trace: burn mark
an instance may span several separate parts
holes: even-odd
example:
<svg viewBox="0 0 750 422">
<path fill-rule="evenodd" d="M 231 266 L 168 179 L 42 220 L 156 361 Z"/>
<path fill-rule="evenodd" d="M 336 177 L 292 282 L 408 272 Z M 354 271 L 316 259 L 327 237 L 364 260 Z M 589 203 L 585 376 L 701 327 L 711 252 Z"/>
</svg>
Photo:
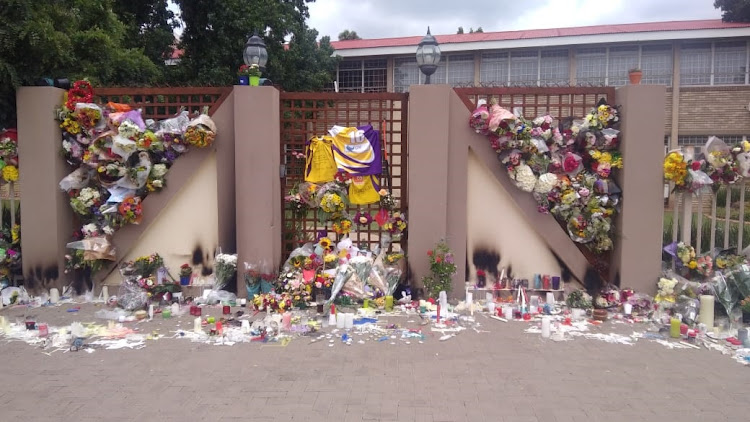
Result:
<svg viewBox="0 0 750 422">
<path fill-rule="evenodd" d="M 486 271 L 496 278 L 498 275 L 498 266 L 500 262 L 500 256 L 498 252 L 485 247 L 479 247 L 474 250 L 472 261 L 475 267 L 482 270 Z"/>
<path fill-rule="evenodd" d="M 212 274 L 213 273 L 213 269 L 211 267 L 203 265 L 202 268 L 201 272 L 202 276 L 207 276 Z"/>
<path fill-rule="evenodd" d="M 52 265 L 47 267 L 44 271 L 43 275 L 46 283 L 47 282 L 56 281 L 59 277 L 59 270 L 57 265 Z"/>
<path fill-rule="evenodd" d="M 591 266 L 587 265 L 586 271 L 584 277 L 583 283 L 584 287 L 590 294 L 592 293 L 601 286 L 602 282 L 601 278 L 596 270 Z"/>
<path fill-rule="evenodd" d="M 204 263 L 203 256 L 202 248 L 200 246 L 196 246 L 192 254 L 192 264 L 195 266 L 200 265 Z"/>
<path fill-rule="evenodd" d="M 621 285 L 621 280 L 620 271 L 618 270 L 615 275 L 613 282 L 615 286 L 619 288 Z"/>
<path fill-rule="evenodd" d="M 548 250 L 553 256 L 561 269 L 561 278 L 564 283 L 568 283 L 574 278 L 571 270 L 559 256 L 559 255 L 555 253 L 552 249 L 548 248 Z"/>
</svg>

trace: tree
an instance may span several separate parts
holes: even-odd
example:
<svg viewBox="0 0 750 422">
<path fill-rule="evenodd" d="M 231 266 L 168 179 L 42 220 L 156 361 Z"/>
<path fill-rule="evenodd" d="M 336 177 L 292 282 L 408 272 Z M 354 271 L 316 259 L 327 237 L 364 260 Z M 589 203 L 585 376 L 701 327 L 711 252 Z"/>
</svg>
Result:
<svg viewBox="0 0 750 422">
<path fill-rule="evenodd" d="M 750 22 L 750 0 L 714 0 L 714 7 L 722 10 L 722 20 L 726 22 Z"/>
<path fill-rule="evenodd" d="M 473 32 L 476 33 L 483 33 L 483 30 L 481 26 L 480 26 Z"/>
<path fill-rule="evenodd" d="M 236 71 L 243 62 L 242 57 L 245 42 L 255 30 L 266 44 L 269 60 L 263 75 L 287 90 L 306 90 L 321 89 L 323 80 L 332 80 L 330 65 L 333 51 L 327 38 L 322 39 L 319 47 L 316 43 L 317 32 L 306 27 L 305 20 L 309 15 L 307 4 L 310 0 L 175 0 L 180 7 L 184 28 L 180 45 L 184 52 L 181 62 L 177 67 L 180 83 L 207 85 L 228 85 L 234 83 Z M 286 37 L 292 37 L 287 51 L 284 46 Z"/>
<path fill-rule="evenodd" d="M 0 8 L 0 20 L 3 24 L 0 34 L 0 127 L 15 127 L 15 90 L 18 86 L 34 84 L 42 78 L 66 77 L 72 80 L 86 78 L 96 85 L 129 84 L 148 84 L 159 80 L 161 76 L 158 67 L 139 50 L 125 47 L 126 27 L 113 12 L 111 0 L 5 0 Z"/>
<path fill-rule="evenodd" d="M 174 29 L 179 26 L 173 12 L 169 9 L 167 0 L 114 0 L 113 10 L 126 26 L 128 35 L 124 40 L 127 47 L 143 49 L 145 55 L 151 59 L 154 63 L 163 64 L 165 59 L 170 57 L 175 45 Z"/>
<path fill-rule="evenodd" d="M 459 26 L 457 32 L 457 34 L 464 34 L 464 30 L 462 26 Z"/>
<path fill-rule="evenodd" d="M 358 40 L 362 38 L 355 32 L 357 31 L 351 31 L 347 29 L 338 34 L 338 39 L 339 41 L 348 40 Z"/>
</svg>

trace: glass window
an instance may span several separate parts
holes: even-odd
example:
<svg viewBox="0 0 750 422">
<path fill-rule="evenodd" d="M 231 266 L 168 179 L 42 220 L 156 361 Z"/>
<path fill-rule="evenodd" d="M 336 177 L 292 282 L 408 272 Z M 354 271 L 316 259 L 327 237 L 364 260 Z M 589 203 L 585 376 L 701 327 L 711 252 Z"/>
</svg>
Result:
<svg viewBox="0 0 750 422">
<path fill-rule="evenodd" d="M 508 55 L 507 51 L 502 53 L 485 53 L 481 55 L 480 72 L 480 82 L 482 83 L 504 85 L 508 83 Z"/>
<path fill-rule="evenodd" d="M 362 88 L 362 60 L 351 61 L 343 61 L 339 63 L 338 72 L 338 76 L 339 92 L 361 92 Z"/>
<path fill-rule="evenodd" d="M 387 59 L 373 59 L 371 60 L 364 60 L 364 92 L 387 92 Z"/>
<path fill-rule="evenodd" d="M 578 85 L 590 85 L 601 86 L 605 85 L 607 60 L 606 48 L 583 48 L 576 51 L 576 77 Z"/>
<path fill-rule="evenodd" d="M 746 42 L 741 41 L 739 42 L 727 42 L 715 43 L 714 49 L 714 78 L 713 83 L 718 85 L 725 84 L 745 84 L 746 62 L 746 57 L 747 49 Z"/>
<path fill-rule="evenodd" d="M 555 50 L 551 51 L 542 51 L 541 55 L 540 70 L 540 86 L 557 86 L 569 84 L 569 54 L 567 50 Z"/>
<path fill-rule="evenodd" d="M 611 86 L 622 86 L 627 84 L 629 79 L 628 74 L 630 69 L 638 68 L 638 58 L 639 50 L 637 46 L 626 46 L 624 47 L 610 47 L 609 52 L 608 77 L 607 83 Z"/>
<path fill-rule="evenodd" d="M 469 85 L 473 85 L 474 81 L 474 58 L 473 54 L 466 54 L 464 55 L 454 55 L 448 56 L 448 68 L 447 83 L 452 86 Z"/>
<path fill-rule="evenodd" d="M 521 51 L 517 52 L 511 52 L 510 63 L 510 85 L 522 86 L 537 85 L 539 66 L 539 59 L 537 51 Z"/>
<path fill-rule="evenodd" d="M 651 46 L 643 46 L 641 53 L 641 69 L 643 73 L 642 84 L 657 84 L 670 86 L 672 82 L 672 74 L 673 70 L 672 61 L 673 55 L 671 46 L 667 45 L 655 45 Z"/>
<path fill-rule="evenodd" d="M 420 72 L 415 57 L 409 58 L 399 58 L 394 60 L 394 92 L 409 92 L 409 86 L 419 84 L 420 80 Z"/>
<path fill-rule="evenodd" d="M 687 44 L 682 46 L 680 54 L 680 85 L 709 85 L 711 73 L 711 43 L 701 43 L 699 44 Z"/>
</svg>

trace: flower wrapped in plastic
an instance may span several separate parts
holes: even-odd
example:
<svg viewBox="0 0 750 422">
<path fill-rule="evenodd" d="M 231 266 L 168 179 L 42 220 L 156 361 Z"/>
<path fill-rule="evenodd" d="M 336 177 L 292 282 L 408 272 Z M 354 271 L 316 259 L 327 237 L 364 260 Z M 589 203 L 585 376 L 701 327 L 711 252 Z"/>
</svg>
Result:
<svg viewBox="0 0 750 422">
<path fill-rule="evenodd" d="M 252 263 L 244 262 L 244 276 L 247 292 L 247 297 L 254 297 L 255 295 L 268 293 L 273 289 L 272 272 L 268 269 L 270 267 L 266 261 L 261 261 Z"/>
<path fill-rule="evenodd" d="M 199 148 L 203 148 L 211 146 L 215 139 L 217 131 L 216 126 L 212 119 L 206 114 L 201 114 L 196 118 L 189 122 L 184 135 L 184 140 L 189 144 Z"/>
<path fill-rule="evenodd" d="M 354 269 L 348 264 L 344 264 L 339 266 L 335 276 L 334 281 L 332 286 L 331 295 L 330 299 L 325 303 L 330 306 L 338 295 L 343 289 L 345 284 L 350 280 L 354 273 Z"/>
<path fill-rule="evenodd" d="M 221 290 L 236 276 L 237 266 L 237 254 L 228 254 L 218 253 L 215 258 L 215 267 L 214 271 L 215 277 L 215 283 L 213 287 L 215 291 Z"/>
<path fill-rule="evenodd" d="M 489 133 L 489 119 L 490 115 L 488 106 L 486 104 L 482 104 L 476 108 L 470 117 L 469 121 L 469 125 L 475 132 L 480 134 L 485 135 Z"/>
<path fill-rule="evenodd" d="M 100 236 L 96 237 L 90 237 L 79 241 L 71 242 L 66 245 L 67 248 L 72 249 L 83 250 L 83 256 L 84 260 L 109 260 L 114 261 L 116 256 L 116 250 L 114 246 L 106 236 Z"/>
</svg>

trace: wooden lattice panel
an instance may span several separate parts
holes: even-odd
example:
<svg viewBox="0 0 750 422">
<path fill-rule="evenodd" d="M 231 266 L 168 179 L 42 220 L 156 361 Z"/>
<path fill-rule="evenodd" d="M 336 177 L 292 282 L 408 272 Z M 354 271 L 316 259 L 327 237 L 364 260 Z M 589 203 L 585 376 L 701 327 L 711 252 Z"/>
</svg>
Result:
<svg viewBox="0 0 750 422">
<path fill-rule="evenodd" d="M 209 106 L 209 115 L 215 111 L 231 91 L 231 87 L 188 87 L 166 88 L 95 88 L 95 102 L 102 104 L 109 102 L 125 103 L 141 109 L 144 119 L 160 120 L 172 117 L 183 108 L 191 113 L 202 112 L 203 108 Z"/>
<path fill-rule="evenodd" d="M 490 105 L 495 100 L 500 106 L 512 111 L 515 107 L 521 107 L 525 118 L 532 119 L 548 113 L 557 119 L 569 117 L 583 118 L 602 97 L 612 105 L 615 97 L 615 88 L 611 87 L 553 87 L 547 88 L 535 87 L 514 88 L 455 88 L 455 90 L 469 110 L 473 111 L 479 99 L 484 100 Z"/>
<path fill-rule="evenodd" d="M 389 189 L 397 200 L 402 211 L 408 212 L 407 183 L 407 124 L 408 94 L 394 93 L 281 93 L 281 143 L 280 147 L 281 161 L 287 171 L 282 181 L 282 206 L 283 210 L 282 243 L 284 257 L 305 242 L 315 240 L 318 231 L 327 228 L 318 222 L 317 212 L 312 210 L 304 216 L 296 216 L 285 206 L 283 197 L 299 183 L 304 181 L 305 159 L 294 158 L 294 153 L 305 153 L 307 141 L 312 137 L 325 135 L 330 128 L 335 125 L 348 127 L 370 125 L 380 132 L 381 148 L 387 152 L 389 177 L 386 172 L 386 162 L 380 180 L 381 187 Z M 356 226 L 350 236 L 356 244 L 372 249 L 379 243 L 381 232 L 375 223 L 365 228 Z M 360 207 L 374 215 L 379 209 L 377 204 Z M 400 241 L 393 242 L 395 250 L 405 246 L 405 234 Z M 352 206 L 348 211 L 353 214 L 357 212 L 358 206 Z"/>
</svg>

